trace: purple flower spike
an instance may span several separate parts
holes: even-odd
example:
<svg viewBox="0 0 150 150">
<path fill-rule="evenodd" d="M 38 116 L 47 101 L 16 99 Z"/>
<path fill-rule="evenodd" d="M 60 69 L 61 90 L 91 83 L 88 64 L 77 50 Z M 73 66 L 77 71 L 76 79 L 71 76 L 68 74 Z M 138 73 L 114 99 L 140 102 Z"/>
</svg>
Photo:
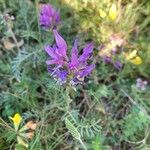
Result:
<svg viewBox="0 0 150 150">
<path fill-rule="evenodd" d="M 95 64 L 88 65 L 87 59 L 88 60 L 92 54 L 93 48 L 93 44 L 91 43 L 87 44 L 83 50 L 83 54 L 80 56 L 78 56 L 78 42 L 79 41 L 75 40 L 74 45 L 71 51 L 71 56 L 70 60 L 67 56 L 67 45 L 65 41 L 59 34 L 57 31 L 58 30 L 53 30 L 54 35 L 56 43 L 55 45 L 51 46 L 49 45 L 45 46 L 45 50 L 47 54 L 48 54 L 50 58 L 46 61 L 46 63 L 48 66 L 48 71 L 59 83 L 63 84 L 69 81 L 69 82 L 72 86 L 83 82 L 85 77 L 89 75 L 95 67 Z"/>
<path fill-rule="evenodd" d="M 55 28 L 60 22 L 60 17 L 59 12 L 55 10 L 52 6 L 53 5 L 47 4 L 41 4 L 40 9 L 40 14 L 39 19 L 40 25 L 46 29 Z"/>
</svg>

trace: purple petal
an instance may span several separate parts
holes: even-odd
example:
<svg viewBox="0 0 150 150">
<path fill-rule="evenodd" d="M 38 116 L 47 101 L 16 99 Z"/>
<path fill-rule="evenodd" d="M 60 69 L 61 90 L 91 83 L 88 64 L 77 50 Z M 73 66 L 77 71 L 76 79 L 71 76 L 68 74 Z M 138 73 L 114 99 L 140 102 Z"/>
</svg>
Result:
<svg viewBox="0 0 150 150">
<path fill-rule="evenodd" d="M 58 46 L 59 52 L 62 56 L 66 57 L 67 45 L 64 39 L 58 34 L 57 30 L 53 30 L 53 31 L 55 38 L 57 46 Z"/>
<path fill-rule="evenodd" d="M 45 46 L 44 50 L 48 53 L 49 57 L 50 55 L 51 57 L 56 59 L 57 57 L 57 55 L 55 53 L 55 49 L 53 48 L 49 45 Z"/>
<path fill-rule="evenodd" d="M 137 81 L 139 83 L 143 82 L 142 81 L 142 79 L 141 78 L 137 78 L 136 82 Z"/>
<path fill-rule="evenodd" d="M 146 89 L 146 85 L 149 83 L 145 80 L 144 82 L 141 78 L 138 78 L 136 81 L 136 87 L 141 90 L 145 90 Z"/>
<path fill-rule="evenodd" d="M 121 70 L 123 66 L 123 65 L 120 61 L 116 61 L 114 64 L 114 66 L 117 70 Z"/>
<path fill-rule="evenodd" d="M 58 70 L 56 73 L 57 76 L 60 80 L 62 82 L 66 81 L 67 77 L 67 71 L 62 71 Z"/>
<path fill-rule="evenodd" d="M 72 49 L 71 54 L 73 54 L 74 53 L 78 58 L 78 47 L 77 49 L 78 44 L 78 40 L 76 39 L 74 43 L 74 45 Z"/>
<path fill-rule="evenodd" d="M 57 61 L 55 60 L 47 60 L 46 63 L 48 65 L 57 64 Z"/>
<path fill-rule="evenodd" d="M 91 55 L 94 47 L 93 44 L 94 43 L 91 43 L 87 44 L 83 50 L 83 54 L 79 57 L 79 61 L 81 62 L 85 62 Z"/>
<path fill-rule="evenodd" d="M 77 40 L 75 40 L 74 45 L 71 52 L 71 61 L 69 65 L 70 70 L 71 69 L 74 69 L 78 67 L 79 66 L 78 55 L 77 42 Z"/>
<path fill-rule="evenodd" d="M 111 57 L 105 56 L 104 55 L 103 60 L 106 64 L 111 63 L 112 63 L 112 61 Z"/>
<path fill-rule="evenodd" d="M 86 67 L 85 69 L 81 71 L 79 75 L 80 77 L 81 78 L 82 78 L 90 74 L 95 67 L 95 64 L 91 64 L 91 65 Z"/>
<path fill-rule="evenodd" d="M 57 24 L 58 23 L 60 22 L 60 14 L 58 10 L 55 14 L 55 18 Z"/>
<path fill-rule="evenodd" d="M 146 85 L 149 83 L 147 81 L 143 81 L 143 84 Z"/>
<path fill-rule="evenodd" d="M 47 69 L 49 73 L 52 73 L 53 72 L 53 68 L 51 66 L 47 66 Z"/>
</svg>

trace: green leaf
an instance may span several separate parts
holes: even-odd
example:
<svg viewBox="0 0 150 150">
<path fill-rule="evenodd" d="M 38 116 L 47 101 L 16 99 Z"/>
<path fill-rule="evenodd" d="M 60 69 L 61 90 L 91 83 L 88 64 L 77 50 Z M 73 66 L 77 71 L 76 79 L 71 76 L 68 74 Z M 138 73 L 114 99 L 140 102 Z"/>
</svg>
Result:
<svg viewBox="0 0 150 150">
<path fill-rule="evenodd" d="M 66 126 L 69 131 L 73 137 L 79 140 L 81 137 L 81 136 L 76 127 L 66 118 L 65 121 Z"/>
<path fill-rule="evenodd" d="M 16 150 L 26 150 L 28 149 L 24 146 L 20 144 L 16 144 L 15 147 Z"/>
</svg>

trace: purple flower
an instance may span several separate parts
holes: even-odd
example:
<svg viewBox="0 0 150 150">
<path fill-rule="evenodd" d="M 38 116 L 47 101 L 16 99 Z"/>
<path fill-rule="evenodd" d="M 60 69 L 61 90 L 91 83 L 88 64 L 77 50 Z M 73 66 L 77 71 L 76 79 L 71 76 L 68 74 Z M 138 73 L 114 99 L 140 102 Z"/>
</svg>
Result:
<svg viewBox="0 0 150 150">
<path fill-rule="evenodd" d="M 143 80 L 140 78 L 139 77 L 136 81 L 136 87 L 141 90 L 145 90 L 146 88 L 146 84 L 147 86 L 148 82 Z"/>
<path fill-rule="evenodd" d="M 83 52 L 79 57 L 78 54 L 78 42 L 79 41 L 75 40 L 71 53 L 70 60 L 67 56 L 67 44 L 63 38 L 61 37 L 57 31 L 58 30 L 53 30 L 54 35 L 56 43 L 52 46 L 48 45 L 45 46 L 45 50 L 49 56 L 49 58 L 46 62 L 46 65 L 47 63 L 49 69 L 48 70 L 51 74 L 55 78 L 62 84 L 68 81 L 72 84 L 80 83 L 84 78 L 90 74 L 95 67 L 95 64 L 88 65 L 88 59 L 91 57 L 93 49 L 93 44 L 91 43 L 89 43 L 84 47 Z"/>
<path fill-rule="evenodd" d="M 103 56 L 103 60 L 105 63 L 106 64 L 110 64 L 114 66 L 117 70 L 121 70 L 123 66 L 123 64 L 118 60 L 114 62 L 111 57 L 107 56 Z"/>
<path fill-rule="evenodd" d="M 121 70 L 123 66 L 123 64 L 119 61 L 115 61 L 117 62 L 114 62 L 113 66 L 114 64 L 114 66 L 117 70 Z"/>
<path fill-rule="evenodd" d="M 59 11 L 57 11 L 49 4 L 41 4 L 40 9 L 40 14 L 39 19 L 40 25 L 46 29 L 53 28 L 55 28 L 60 22 L 60 18 Z"/>
<path fill-rule="evenodd" d="M 103 61 L 107 64 L 112 63 L 112 61 L 111 57 L 107 56 L 103 56 Z"/>
<path fill-rule="evenodd" d="M 117 54 L 118 49 L 115 47 L 114 46 L 111 50 L 111 52 L 113 55 Z"/>
</svg>

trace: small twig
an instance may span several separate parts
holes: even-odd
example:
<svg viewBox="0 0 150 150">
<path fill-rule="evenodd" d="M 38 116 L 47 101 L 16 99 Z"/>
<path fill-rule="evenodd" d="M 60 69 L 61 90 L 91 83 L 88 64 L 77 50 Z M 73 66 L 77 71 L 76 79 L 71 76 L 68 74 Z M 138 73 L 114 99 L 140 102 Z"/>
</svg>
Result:
<svg viewBox="0 0 150 150">
<path fill-rule="evenodd" d="M 0 125 L 7 127 L 7 128 L 11 129 L 12 131 L 15 131 L 16 130 L 11 127 L 11 126 L 8 125 L 6 122 L 0 117 L 0 120 L 2 123 L 0 123 Z M 2 124 L 3 123 L 3 124 Z"/>
<path fill-rule="evenodd" d="M 145 136 L 143 140 L 142 138 L 142 140 L 137 142 L 131 141 L 126 141 L 133 144 L 145 144 L 146 141 L 150 133 L 149 128 L 148 126 L 145 133 Z"/>
<path fill-rule="evenodd" d="M 145 112 L 147 113 L 146 109 L 144 107 L 140 106 L 138 106 L 140 105 L 136 103 L 133 99 L 134 98 L 131 98 L 122 88 L 121 90 L 128 98 L 132 103 L 140 109 L 141 109 Z"/>
<path fill-rule="evenodd" d="M 85 145 L 81 139 L 78 139 L 82 146 L 83 146 L 84 150 L 88 150 L 87 149 Z"/>
<path fill-rule="evenodd" d="M 8 30 L 10 33 L 15 43 L 18 50 L 19 52 L 20 50 L 17 39 L 16 38 L 14 33 L 13 32 L 12 28 L 8 25 Z"/>
</svg>

